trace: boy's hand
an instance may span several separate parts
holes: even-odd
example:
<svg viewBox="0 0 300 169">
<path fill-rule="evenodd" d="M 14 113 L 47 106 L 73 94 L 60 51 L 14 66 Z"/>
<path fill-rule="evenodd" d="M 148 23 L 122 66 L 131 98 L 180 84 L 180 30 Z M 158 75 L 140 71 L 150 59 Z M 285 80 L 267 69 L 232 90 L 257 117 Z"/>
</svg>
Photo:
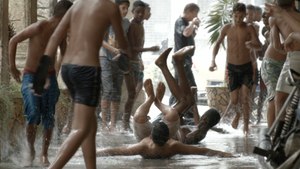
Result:
<svg viewBox="0 0 300 169">
<path fill-rule="evenodd" d="M 21 77 L 21 73 L 15 66 L 14 68 L 10 68 L 10 71 L 13 78 L 19 83 L 21 82 L 20 75 Z"/>
<path fill-rule="evenodd" d="M 210 68 L 209 66 L 209 71 L 213 71 L 212 72 L 216 70 L 217 70 L 217 66 L 215 62 L 216 61 L 212 61 Z"/>
<path fill-rule="evenodd" d="M 45 55 L 43 55 L 40 60 L 39 65 L 37 69 L 35 75 L 34 73 L 33 84 L 32 89 L 36 95 L 42 95 L 43 92 L 45 87 L 46 81 L 47 76 L 49 67 L 51 64 L 51 58 L 49 56 Z"/>
<path fill-rule="evenodd" d="M 198 28 L 201 22 L 199 18 L 198 17 L 194 17 L 196 18 L 193 18 L 192 23 L 194 25 Z"/>
</svg>

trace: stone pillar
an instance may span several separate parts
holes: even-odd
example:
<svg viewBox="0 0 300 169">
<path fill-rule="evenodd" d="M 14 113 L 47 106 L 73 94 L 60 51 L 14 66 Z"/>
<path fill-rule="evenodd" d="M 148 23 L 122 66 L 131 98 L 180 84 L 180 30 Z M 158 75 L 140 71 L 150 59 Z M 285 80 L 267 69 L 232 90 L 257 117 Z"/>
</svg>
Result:
<svg viewBox="0 0 300 169">
<path fill-rule="evenodd" d="M 8 28 L 8 0 L 1 0 L 0 3 L 0 26 L 0 40 L 1 62 L 1 84 L 8 84 L 9 82 L 8 63 L 8 35 L 9 37 Z"/>
<path fill-rule="evenodd" d="M 25 18 L 24 23 L 25 21 L 25 27 L 26 27 L 33 23 L 37 21 L 37 0 L 24 0 L 25 10 Z"/>
<path fill-rule="evenodd" d="M 54 7 L 58 1 L 56 0 L 49 0 L 49 17 L 51 17 L 53 15 Z"/>
</svg>

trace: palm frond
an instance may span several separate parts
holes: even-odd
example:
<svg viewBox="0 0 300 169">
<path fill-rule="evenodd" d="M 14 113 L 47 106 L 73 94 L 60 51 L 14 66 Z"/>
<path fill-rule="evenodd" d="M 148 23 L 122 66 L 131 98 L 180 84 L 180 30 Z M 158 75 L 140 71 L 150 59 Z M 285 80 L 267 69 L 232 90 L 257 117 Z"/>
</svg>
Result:
<svg viewBox="0 0 300 169">
<path fill-rule="evenodd" d="M 208 20 L 205 22 L 206 26 L 204 27 L 208 29 L 208 33 L 210 33 L 210 39 L 209 41 L 212 46 L 216 41 L 219 35 L 219 32 L 223 25 L 224 25 L 230 22 L 231 20 L 231 10 L 233 5 L 239 1 L 237 0 L 219 0 L 211 6 L 211 9 L 208 16 Z"/>
</svg>

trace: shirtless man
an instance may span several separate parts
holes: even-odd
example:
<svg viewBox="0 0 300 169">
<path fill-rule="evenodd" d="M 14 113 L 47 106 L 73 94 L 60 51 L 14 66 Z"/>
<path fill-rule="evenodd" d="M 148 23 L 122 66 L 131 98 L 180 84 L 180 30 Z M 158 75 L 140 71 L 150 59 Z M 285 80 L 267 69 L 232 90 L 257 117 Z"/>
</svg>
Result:
<svg viewBox="0 0 300 169">
<path fill-rule="evenodd" d="M 19 84 L 21 81 L 20 77 L 21 73 L 16 66 L 16 57 L 17 45 L 23 41 L 29 39 L 27 58 L 23 72 L 21 92 L 24 100 L 24 113 L 26 117 L 26 137 L 29 148 L 29 154 L 26 160 L 25 166 L 31 166 L 35 157 L 35 150 L 34 145 L 36 137 L 37 128 L 41 121 L 43 125 L 43 141 L 40 161 L 43 166 L 49 166 L 48 155 L 48 150 L 51 140 L 54 124 L 55 106 L 60 94 L 56 78 L 56 71 L 54 65 L 50 66 L 48 73 L 51 85 L 40 98 L 32 94 L 30 84 L 33 84 L 33 77 L 36 72 L 39 63 L 38 62 L 43 54 L 49 39 L 64 15 L 73 3 L 67 0 L 63 0 L 55 4 L 53 16 L 47 20 L 42 20 L 32 24 L 11 38 L 9 45 L 9 65 L 12 76 Z M 60 50 L 62 55 L 64 54 L 66 45 L 64 40 L 60 45 Z"/>
<path fill-rule="evenodd" d="M 287 52 L 287 56 L 286 60 L 284 64 L 276 86 L 275 107 L 276 115 L 278 115 L 283 105 L 292 89 L 292 86 L 286 83 L 286 78 L 289 77 L 289 73 L 290 67 L 297 71 L 297 68 L 300 73 L 299 67 L 300 61 L 299 57 L 300 53 L 300 42 L 294 41 L 288 50 L 284 50 L 284 45 L 278 41 L 271 41 L 276 51 L 283 53 Z M 280 17 L 274 17 L 274 26 L 279 32 L 283 39 L 286 40 L 293 31 L 298 29 L 297 28 L 296 24 L 300 22 L 300 13 L 296 11 L 294 4 L 294 0 L 276 0 L 276 3 L 281 9 L 278 14 L 275 15 Z M 284 123 L 283 121 L 285 116 L 281 116 L 280 121 L 277 126 L 277 130 L 280 131 Z M 282 14 L 282 16 L 278 15 Z"/>
<path fill-rule="evenodd" d="M 125 131 L 129 130 L 129 120 L 131 115 L 134 102 L 139 93 L 142 88 L 143 84 L 144 72 L 143 74 L 144 68 L 142 57 L 141 59 L 142 52 L 155 51 L 159 50 L 159 46 L 154 46 L 146 48 L 144 46 L 145 37 L 144 36 L 144 28 L 143 24 L 145 11 L 147 4 L 140 0 L 134 2 L 132 10 L 133 16 L 128 31 L 127 35 L 129 44 L 132 52 L 132 55 L 130 61 L 130 72 L 124 74 L 127 89 L 128 93 L 128 98 L 126 103 L 124 112 L 123 117 L 123 128 Z"/>
<path fill-rule="evenodd" d="M 98 103 L 100 91 L 100 74 L 101 72 L 98 53 L 102 43 L 104 35 L 110 25 L 113 27 L 121 50 L 127 49 L 127 43 L 121 23 L 122 19 L 117 5 L 109 0 L 86 0 L 84 1 L 77 1 L 73 6 L 66 14 L 50 39 L 43 57 L 45 62 L 41 62 L 40 67 L 42 72 L 46 69 L 48 64 L 52 62 L 55 53 L 58 45 L 67 34 L 68 29 L 70 32 L 70 40 L 64 57 L 62 63 L 62 77 L 65 83 L 68 88 L 74 104 L 74 111 L 72 124 L 72 128 L 70 133 L 62 145 L 54 162 L 50 165 L 49 169 L 60 169 L 64 167 L 80 146 L 83 153 L 86 168 L 91 169 L 96 169 L 96 142 L 97 120 L 95 110 Z M 34 89 L 35 90 L 42 86 L 45 79 L 44 74 L 36 77 L 38 79 Z"/>
<path fill-rule="evenodd" d="M 146 101 L 138 108 L 134 116 L 134 134 L 139 142 L 130 146 L 104 149 L 97 151 L 97 156 L 127 155 L 140 155 L 144 158 L 156 159 L 169 158 L 177 154 L 187 155 L 192 154 L 212 156 L 232 157 L 232 154 L 201 147 L 192 146 L 173 139 L 179 128 L 180 113 L 182 113 L 193 105 L 194 100 L 184 72 L 183 60 L 186 54 L 195 48 L 192 46 L 187 46 L 174 53 L 173 57 L 177 70 L 178 68 L 179 86 L 172 76 L 166 64 L 167 57 L 172 48 L 170 48 L 162 53 L 155 63 L 161 69 L 170 89 L 179 102 L 173 107 L 162 104 L 161 100 L 164 94 L 165 88 L 164 84 L 159 82 L 155 96 L 153 89 L 152 81 L 148 79 L 143 83 L 148 97 Z M 154 123 L 154 125 L 151 124 L 147 115 L 153 102 L 163 114 L 163 117 L 161 122 Z"/>
<path fill-rule="evenodd" d="M 253 71 L 252 62 L 257 61 L 251 57 L 250 50 L 258 49 L 262 46 L 259 41 L 255 30 L 253 26 L 248 24 L 243 21 L 246 14 L 246 9 L 245 4 L 241 3 L 236 3 L 233 7 L 233 22 L 228 24 L 224 25 L 218 38 L 215 46 L 213 50 L 212 61 L 209 71 L 215 71 L 217 66 L 215 62 L 216 55 L 218 54 L 219 49 L 225 38 L 227 35 L 227 66 L 229 79 L 230 101 L 231 102 L 228 106 L 225 113 L 229 110 L 231 104 L 237 108 L 238 101 L 240 100 L 243 109 L 244 121 L 244 133 L 247 135 L 249 132 L 249 117 L 250 109 L 249 100 L 250 92 L 253 82 Z M 236 109 L 236 115 L 232 123 L 232 128 L 237 128 L 240 116 L 240 114 Z M 241 99 L 238 99 L 239 94 L 241 95 Z"/>
</svg>

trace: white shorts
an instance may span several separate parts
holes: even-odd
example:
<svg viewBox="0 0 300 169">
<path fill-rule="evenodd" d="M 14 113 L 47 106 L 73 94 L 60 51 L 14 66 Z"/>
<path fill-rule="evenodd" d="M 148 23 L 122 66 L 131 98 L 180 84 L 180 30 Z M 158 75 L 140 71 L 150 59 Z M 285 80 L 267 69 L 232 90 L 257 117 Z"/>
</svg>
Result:
<svg viewBox="0 0 300 169">
<path fill-rule="evenodd" d="M 294 51 L 292 52 L 288 52 L 288 54 L 286 60 L 284 64 L 280 75 L 277 83 L 276 90 L 277 91 L 283 92 L 288 94 L 292 91 L 293 87 L 294 86 L 289 85 L 286 80 L 289 76 L 289 70 L 292 69 L 299 73 L 300 73 L 300 51 Z"/>
</svg>

